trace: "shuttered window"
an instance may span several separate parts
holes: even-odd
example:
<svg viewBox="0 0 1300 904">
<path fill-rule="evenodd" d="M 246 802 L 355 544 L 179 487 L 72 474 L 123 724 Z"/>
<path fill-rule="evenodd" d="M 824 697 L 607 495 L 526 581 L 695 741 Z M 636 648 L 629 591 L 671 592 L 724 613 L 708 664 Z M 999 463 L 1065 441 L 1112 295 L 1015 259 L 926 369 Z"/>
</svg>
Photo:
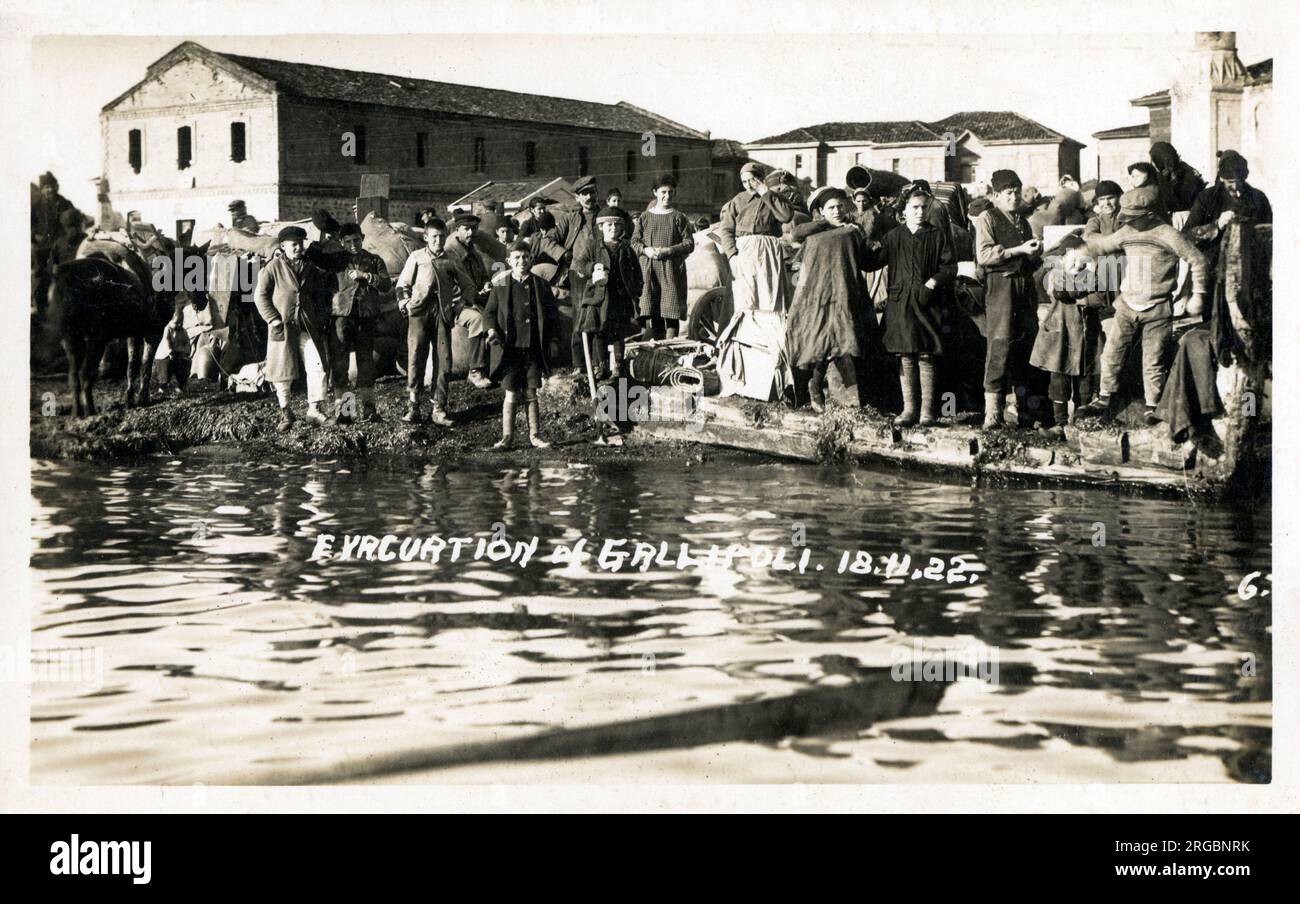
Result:
<svg viewBox="0 0 1300 904">
<path fill-rule="evenodd" d="M 142 166 L 142 132 L 138 129 L 131 129 L 128 134 L 128 156 L 129 164 L 135 173 L 140 173 Z"/>
<path fill-rule="evenodd" d="M 177 166 L 179 170 L 188 169 L 192 162 L 192 131 L 190 126 L 183 126 L 177 129 Z"/>
<path fill-rule="evenodd" d="M 230 159 L 237 163 L 245 161 L 247 157 L 247 139 L 246 126 L 244 122 L 235 121 L 230 123 Z"/>
</svg>

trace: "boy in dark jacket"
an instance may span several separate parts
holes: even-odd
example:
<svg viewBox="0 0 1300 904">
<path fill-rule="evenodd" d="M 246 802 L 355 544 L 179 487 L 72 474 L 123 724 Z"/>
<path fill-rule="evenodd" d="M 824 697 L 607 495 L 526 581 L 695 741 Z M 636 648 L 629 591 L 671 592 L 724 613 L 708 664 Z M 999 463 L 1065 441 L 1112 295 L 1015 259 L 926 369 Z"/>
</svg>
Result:
<svg viewBox="0 0 1300 904">
<path fill-rule="evenodd" d="M 586 285 L 575 325 L 575 331 L 587 334 L 589 339 L 598 338 L 610 346 L 613 359 L 613 375 L 615 379 L 621 376 L 624 350 L 624 338 L 633 330 L 643 287 L 642 271 L 635 252 L 629 242 L 622 213 L 618 209 L 606 207 L 600 211 L 595 221 L 601 236 L 601 242 L 580 243 L 575 250 L 572 267 Z M 593 362 L 593 366 L 601 366 L 601 362 Z"/>
<path fill-rule="evenodd" d="M 483 313 L 483 324 L 490 349 L 490 376 L 504 388 L 502 439 L 492 447 L 505 450 L 512 445 L 515 415 L 520 389 L 524 391 L 531 446 L 538 448 L 548 448 L 540 433 L 540 408 L 537 393 L 548 370 L 547 356 L 558 357 L 559 318 L 555 300 L 548 284 L 530 273 L 532 251 L 528 242 L 518 241 L 509 248 L 508 260 L 512 275 L 501 283 L 492 283 Z"/>
</svg>

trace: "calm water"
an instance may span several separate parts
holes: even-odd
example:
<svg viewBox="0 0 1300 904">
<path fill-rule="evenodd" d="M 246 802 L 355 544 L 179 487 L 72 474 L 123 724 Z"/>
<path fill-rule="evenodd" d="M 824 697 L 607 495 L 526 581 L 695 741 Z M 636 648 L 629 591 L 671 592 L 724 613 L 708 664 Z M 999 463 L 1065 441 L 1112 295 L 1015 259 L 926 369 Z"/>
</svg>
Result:
<svg viewBox="0 0 1300 904">
<path fill-rule="evenodd" d="M 192 457 L 128 467 L 34 463 L 33 650 L 38 661 L 82 664 L 38 674 L 32 702 L 32 777 L 34 782 L 479 781 L 1267 781 L 1271 767 L 1271 596 L 1240 599 L 1237 586 L 1250 571 L 1266 591 L 1272 544 L 1267 504 L 1243 510 L 1078 490 L 981 488 L 893 472 L 736 461 L 682 467 L 661 465 L 550 466 L 511 471 L 468 467 L 354 470 L 336 462 L 249 466 Z M 730 566 L 604 572 L 591 560 L 568 566 L 547 562 L 554 544 L 622 538 L 689 543 L 697 552 L 713 544 L 790 545 L 793 523 L 803 523 L 811 560 L 805 573 L 774 571 L 740 558 Z M 541 538 L 532 563 L 309 562 L 317 533 L 486 536 L 495 521 L 516 538 Z M 970 564 L 960 583 L 836 572 L 844 549 L 911 555 L 916 566 L 962 554 Z M 894 681 L 891 666 L 945 652 L 965 663 L 997 661 L 996 680 Z M 1105 546 L 1093 545 L 1097 522 L 1106 525 Z"/>
</svg>

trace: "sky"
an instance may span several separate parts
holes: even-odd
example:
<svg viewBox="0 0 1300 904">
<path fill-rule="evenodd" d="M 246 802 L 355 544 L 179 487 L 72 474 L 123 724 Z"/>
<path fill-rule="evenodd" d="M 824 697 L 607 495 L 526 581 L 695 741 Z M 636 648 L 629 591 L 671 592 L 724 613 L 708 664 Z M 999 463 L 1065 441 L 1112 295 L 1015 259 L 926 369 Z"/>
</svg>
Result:
<svg viewBox="0 0 1300 904">
<path fill-rule="evenodd" d="M 31 44 L 33 99 L 29 119 L 36 140 L 29 143 L 31 178 L 48 169 L 59 177 L 64 193 L 83 210 L 94 207 L 92 179 L 100 173 L 99 108 L 143 78 L 147 66 L 186 38 L 215 50 L 612 103 L 624 100 L 720 138 L 749 141 L 819 122 L 911 119 L 934 120 L 962 110 L 1013 110 L 1089 145 L 1082 153 L 1082 179 L 1095 174 L 1094 131 L 1146 122 L 1146 111 L 1129 106 L 1130 99 L 1169 87 L 1193 43 L 1192 33 L 1055 34 L 799 34 L 516 34 L 222 36 L 218 34 L 174 34 L 161 37 L 36 35 Z M 1272 56 L 1275 40 L 1270 33 L 1237 32 L 1238 54 L 1247 65 Z"/>
</svg>

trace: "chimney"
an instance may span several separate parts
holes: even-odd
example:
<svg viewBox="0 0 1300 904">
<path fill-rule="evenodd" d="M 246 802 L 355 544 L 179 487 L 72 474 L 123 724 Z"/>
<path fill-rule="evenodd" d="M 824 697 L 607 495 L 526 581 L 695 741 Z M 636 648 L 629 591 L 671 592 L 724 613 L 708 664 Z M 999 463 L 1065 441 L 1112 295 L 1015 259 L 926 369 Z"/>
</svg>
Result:
<svg viewBox="0 0 1300 904">
<path fill-rule="evenodd" d="M 1171 90 L 1171 142 L 1183 159 L 1212 181 L 1218 151 L 1239 148 L 1242 142 L 1241 113 L 1242 91 L 1249 75 L 1236 53 L 1235 32 L 1200 32 L 1195 35 L 1194 46 Z"/>
</svg>

